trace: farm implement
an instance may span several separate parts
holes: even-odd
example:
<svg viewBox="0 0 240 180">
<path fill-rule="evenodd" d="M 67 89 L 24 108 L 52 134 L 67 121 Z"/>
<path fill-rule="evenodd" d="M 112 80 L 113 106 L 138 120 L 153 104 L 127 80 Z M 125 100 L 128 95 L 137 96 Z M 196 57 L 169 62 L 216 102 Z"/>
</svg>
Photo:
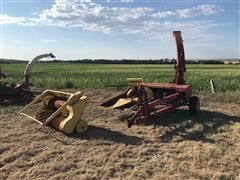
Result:
<svg viewBox="0 0 240 180">
<path fill-rule="evenodd" d="M 29 88 L 31 84 L 30 81 L 30 74 L 33 64 L 39 60 L 48 57 L 55 58 L 55 56 L 51 53 L 47 54 L 44 54 L 37 56 L 28 63 L 24 71 L 24 79 L 20 85 L 0 85 L 0 103 L 6 100 L 12 102 L 31 102 L 23 108 L 19 113 L 30 118 L 40 124 L 44 126 L 49 125 L 62 132 L 69 134 L 75 131 L 79 132 L 83 132 L 87 130 L 88 126 L 87 122 L 81 119 L 84 110 L 89 100 L 88 96 L 83 96 L 83 92 L 78 92 L 74 94 L 59 91 L 47 90 L 33 99 L 34 95 Z"/>
<path fill-rule="evenodd" d="M 67 134 L 73 133 L 75 131 L 79 133 L 86 131 L 88 127 L 88 123 L 81 119 L 84 110 L 86 106 L 89 102 L 89 98 L 87 96 L 83 96 L 83 92 L 77 92 L 74 94 L 63 92 L 58 91 L 46 90 L 42 94 L 38 96 L 31 102 L 22 109 L 19 113 L 28 117 L 32 119 L 38 123 L 44 126 L 49 125 L 53 127 L 58 130 Z"/>
<path fill-rule="evenodd" d="M 28 97 L 31 97 L 31 102 L 22 109 L 19 113 L 30 118 L 40 124 L 44 126 L 49 125 L 62 132 L 66 134 L 73 133 L 75 131 L 79 133 L 86 131 L 88 127 L 88 123 L 81 119 L 84 110 L 90 99 L 86 96 L 83 96 L 83 92 L 77 92 L 73 94 L 64 92 L 49 90 L 44 91 L 43 93 L 39 95 L 34 99 L 32 94 L 29 90 L 30 83 L 29 78 L 30 80 L 30 74 L 33 63 L 34 63 L 40 59 L 47 57 L 56 58 L 52 53 L 48 54 L 43 54 L 36 57 L 28 63 L 25 69 L 24 74 L 24 78 L 22 83 L 19 87 L 19 90 L 16 86 L 12 88 L 14 92 L 10 94 L 6 97 L 15 98 L 23 98 L 22 94 L 27 92 Z"/>
<path fill-rule="evenodd" d="M 2 65 L 0 65 L 0 80 L 3 79 L 5 79 L 7 77 L 5 73 L 3 71 Z"/>
<path fill-rule="evenodd" d="M 134 124 L 140 124 L 144 122 L 149 119 L 159 119 L 162 115 L 172 111 L 181 106 L 189 106 L 189 110 L 191 114 L 195 114 L 199 112 L 200 108 L 200 102 L 198 96 L 192 96 L 192 90 L 191 85 L 185 83 L 184 78 L 184 72 L 186 71 L 185 62 L 185 58 L 183 42 L 180 31 L 174 31 L 173 35 L 175 39 L 177 51 L 177 56 L 175 68 L 175 75 L 173 81 L 165 84 L 159 83 L 143 82 L 143 79 L 139 78 L 127 78 L 128 86 L 127 90 L 123 93 L 101 104 L 101 106 L 106 107 L 113 106 L 114 109 L 122 109 L 134 107 L 137 107 L 135 114 L 127 120 L 128 124 L 128 127 L 130 127 Z"/>
<path fill-rule="evenodd" d="M 1 83 L 0 86 L 0 103 L 7 101 L 12 103 L 15 102 L 27 102 L 31 101 L 34 95 L 33 94 L 30 90 L 29 88 L 31 84 L 29 80 L 30 78 L 30 74 L 32 67 L 32 65 L 40 59 L 48 57 L 55 58 L 55 56 L 51 53 L 47 54 L 44 54 L 37 56 L 28 63 L 25 68 L 24 73 L 24 78 L 21 84 L 11 84 Z M 6 78 L 6 75 L 2 72 L 0 72 L 0 79 Z"/>
</svg>

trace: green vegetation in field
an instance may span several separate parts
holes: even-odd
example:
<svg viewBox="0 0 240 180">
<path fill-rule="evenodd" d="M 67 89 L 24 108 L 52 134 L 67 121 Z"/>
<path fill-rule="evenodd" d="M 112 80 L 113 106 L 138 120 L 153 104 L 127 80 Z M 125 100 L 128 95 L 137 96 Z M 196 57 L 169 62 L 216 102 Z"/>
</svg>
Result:
<svg viewBox="0 0 240 180">
<path fill-rule="evenodd" d="M 36 87 L 60 89 L 61 88 L 96 88 L 100 89 L 105 87 L 107 85 L 111 85 L 126 84 L 126 79 L 129 77 L 142 77 L 145 81 L 152 82 L 168 82 L 172 81 L 174 74 L 174 65 L 116 65 L 104 64 L 106 65 L 98 64 L 81 64 L 59 63 L 50 63 L 52 64 L 39 63 L 34 66 L 31 75 L 31 81 Z M 216 85 L 216 90 L 219 92 L 235 92 L 240 91 L 240 65 L 200 65 L 187 65 L 187 71 L 185 75 L 186 81 L 192 85 L 195 92 L 210 92 L 209 80 L 213 79 Z M 25 64 L 9 64 L 4 66 L 4 70 L 8 75 L 7 82 L 19 83 L 22 80 Z"/>
</svg>

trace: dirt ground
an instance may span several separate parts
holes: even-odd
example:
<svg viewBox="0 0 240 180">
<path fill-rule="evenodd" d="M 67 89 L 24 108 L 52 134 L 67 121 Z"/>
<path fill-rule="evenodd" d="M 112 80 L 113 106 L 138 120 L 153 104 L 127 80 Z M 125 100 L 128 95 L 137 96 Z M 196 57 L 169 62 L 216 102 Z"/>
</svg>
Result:
<svg viewBox="0 0 240 180">
<path fill-rule="evenodd" d="M 212 102 L 208 97 L 201 96 L 201 113 L 195 116 L 189 115 L 187 108 L 183 108 L 160 118 L 155 127 L 151 124 L 143 126 L 133 126 L 128 129 L 125 120 L 129 111 L 112 110 L 111 108 L 104 108 L 97 106 L 102 102 L 118 92 L 114 93 L 94 90 L 84 93 L 89 95 L 92 101 L 84 113 L 84 119 L 89 122 L 89 130 L 83 134 L 75 134 L 68 136 L 49 127 L 43 127 L 31 120 L 17 113 L 23 106 L 0 106 L 0 179 L 118 179 L 240 179 L 240 105 L 233 103 Z"/>
</svg>

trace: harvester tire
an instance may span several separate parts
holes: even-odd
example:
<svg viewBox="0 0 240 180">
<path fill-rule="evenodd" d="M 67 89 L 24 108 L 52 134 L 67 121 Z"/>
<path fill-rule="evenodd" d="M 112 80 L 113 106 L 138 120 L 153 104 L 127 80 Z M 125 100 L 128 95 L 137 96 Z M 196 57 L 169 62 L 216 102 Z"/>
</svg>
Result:
<svg viewBox="0 0 240 180">
<path fill-rule="evenodd" d="M 21 98 L 21 102 L 26 103 L 30 103 L 28 102 L 32 101 L 33 95 L 29 92 L 23 92 L 20 94 Z"/>
<path fill-rule="evenodd" d="M 200 101 L 198 97 L 196 96 L 192 96 L 189 100 L 189 110 L 190 114 L 197 114 L 200 110 Z"/>
</svg>

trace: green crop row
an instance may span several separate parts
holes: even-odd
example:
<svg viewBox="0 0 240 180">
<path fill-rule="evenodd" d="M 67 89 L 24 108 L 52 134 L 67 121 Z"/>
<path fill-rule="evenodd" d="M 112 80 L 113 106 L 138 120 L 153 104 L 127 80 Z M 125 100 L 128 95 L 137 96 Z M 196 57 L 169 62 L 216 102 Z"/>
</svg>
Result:
<svg viewBox="0 0 240 180">
<path fill-rule="evenodd" d="M 122 85 L 127 83 L 126 79 L 130 77 L 140 77 L 149 82 L 169 82 L 173 79 L 174 73 L 174 65 L 118 65 L 86 64 L 55 63 L 39 63 L 34 65 L 31 75 L 31 81 L 35 87 L 59 89 L 70 88 L 96 88 L 100 89 L 110 85 Z M 217 92 L 231 92 L 240 91 L 240 65 L 187 65 L 187 71 L 185 75 L 186 82 L 191 84 L 195 92 L 210 92 L 210 85 L 209 81 L 210 79 L 214 80 Z M 4 71 L 8 74 L 8 78 L 4 81 L 15 83 L 21 82 L 23 75 L 25 64 L 4 64 Z"/>
</svg>

